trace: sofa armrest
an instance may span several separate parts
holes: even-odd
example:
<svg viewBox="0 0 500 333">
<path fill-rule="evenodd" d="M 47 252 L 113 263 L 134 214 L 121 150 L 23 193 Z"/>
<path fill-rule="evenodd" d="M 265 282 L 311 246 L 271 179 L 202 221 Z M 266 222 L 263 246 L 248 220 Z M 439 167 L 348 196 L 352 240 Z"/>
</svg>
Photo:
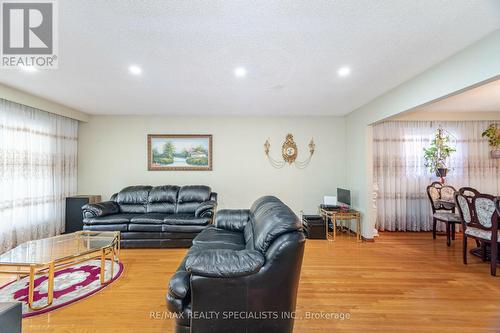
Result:
<svg viewBox="0 0 500 333">
<path fill-rule="evenodd" d="M 244 229 L 250 218 L 250 209 L 224 209 L 217 212 L 215 224 L 217 228 L 225 229 L 231 231 L 236 231 L 243 232 Z"/>
<path fill-rule="evenodd" d="M 113 201 L 107 201 L 98 203 L 91 204 L 87 204 L 82 207 L 83 217 L 86 218 L 104 216 L 119 213 L 120 209 L 118 204 Z"/>
<path fill-rule="evenodd" d="M 175 298 L 180 299 L 184 299 L 188 295 L 190 287 L 190 274 L 186 271 L 177 271 L 172 277 L 169 282 L 169 294 Z"/>
<path fill-rule="evenodd" d="M 215 249 L 202 252 L 198 252 L 194 254 L 188 255 L 186 262 L 186 270 L 192 274 L 207 277 L 225 278 L 246 276 L 258 272 L 265 263 L 265 258 L 259 251 L 253 250 L 243 250 L 239 251 L 223 249 Z"/>
<path fill-rule="evenodd" d="M 215 212 L 215 209 L 217 205 L 217 202 L 210 200 L 208 201 L 203 202 L 196 208 L 195 213 L 195 217 L 213 217 Z"/>
</svg>

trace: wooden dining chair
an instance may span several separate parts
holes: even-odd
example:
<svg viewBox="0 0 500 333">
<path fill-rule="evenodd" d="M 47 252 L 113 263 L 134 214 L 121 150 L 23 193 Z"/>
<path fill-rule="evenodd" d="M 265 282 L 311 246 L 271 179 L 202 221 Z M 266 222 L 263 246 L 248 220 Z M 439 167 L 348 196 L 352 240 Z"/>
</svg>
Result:
<svg viewBox="0 0 500 333">
<path fill-rule="evenodd" d="M 431 204 L 433 223 L 433 239 L 436 239 L 436 232 L 437 222 L 443 222 L 446 226 L 447 246 L 451 246 L 451 240 L 455 238 L 456 225 L 462 223 L 459 215 L 455 213 L 455 208 L 454 195 L 456 191 L 454 187 L 447 185 L 443 185 L 439 182 L 434 182 L 427 187 L 426 191 Z"/>
<path fill-rule="evenodd" d="M 499 196 L 495 199 L 495 203 L 497 214 L 500 221 L 500 196 Z"/>
<path fill-rule="evenodd" d="M 496 270 L 498 251 L 498 241 L 500 237 L 498 230 L 498 223 L 499 219 L 498 210 L 498 199 L 495 203 L 495 197 L 491 195 L 478 193 L 473 195 L 466 195 L 462 189 L 455 194 L 455 199 L 458 205 L 459 214 L 462 220 L 463 232 L 463 262 L 467 265 L 467 240 L 469 237 L 481 242 L 483 254 L 483 261 L 486 257 L 485 248 L 485 244 L 490 244 L 491 250 L 491 275 L 496 276 Z"/>
</svg>

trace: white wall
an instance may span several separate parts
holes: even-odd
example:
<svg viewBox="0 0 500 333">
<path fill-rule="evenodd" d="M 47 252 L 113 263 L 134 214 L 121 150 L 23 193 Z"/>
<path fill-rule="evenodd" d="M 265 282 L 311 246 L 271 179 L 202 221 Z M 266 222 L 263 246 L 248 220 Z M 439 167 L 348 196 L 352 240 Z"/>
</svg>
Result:
<svg viewBox="0 0 500 333">
<path fill-rule="evenodd" d="M 219 208 L 246 208 L 260 195 L 273 194 L 280 198 L 297 212 L 315 213 L 324 195 L 336 193 L 336 187 L 345 186 L 345 119 L 341 117 L 286 117 L 278 118 L 206 117 L 117 116 L 91 116 L 88 122 L 80 124 L 78 148 L 78 194 L 101 194 L 105 200 L 113 193 L 128 185 L 141 184 L 159 185 L 164 184 L 207 184 L 219 193 Z M 213 171 L 147 171 L 147 134 L 213 134 Z M 281 158 L 281 145 L 287 133 L 292 133 L 299 148 L 298 160 L 307 158 L 309 141 L 313 136 L 316 144 L 316 152 L 309 166 L 302 170 L 288 165 L 282 169 L 273 169 L 264 154 L 264 142 L 269 136 L 271 143 L 271 153 L 274 158 Z"/>
<path fill-rule="evenodd" d="M 467 89 L 498 77 L 500 73 L 500 31 L 499 29 L 482 40 L 470 46 L 419 75 L 347 115 L 346 130 L 349 135 L 347 139 L 347 175 L 348 187 L 353 191 L 353 205 L 361 211 L 364 215 L 362 235 L 370 239 L 373 235 L 374 224 L 373 213 L 371 209 L 372 183 L 372 177 L 371 124 L 395 115 L 415 108 Z"/>
<path fill-rule="evenodd" d="M 500 120 L 500 111 L 496 112 L 476 112 L 478 111 L 470 112 L 430 112 L 425 109 L 413 112 L 407 112 L 396 115 L 387 119 L 393 121 L 476 121 L 487 120 L 496 121 Z"/>
<path fill-rule="evenodd" d="M 81 121 L 88 121 L 88 116 L 87 114 L 60 104 L 13 88 L 0 83 L 0 98 L 31 107 L 42 110 L 59 115 L 74 119 Z"/>
</svg>

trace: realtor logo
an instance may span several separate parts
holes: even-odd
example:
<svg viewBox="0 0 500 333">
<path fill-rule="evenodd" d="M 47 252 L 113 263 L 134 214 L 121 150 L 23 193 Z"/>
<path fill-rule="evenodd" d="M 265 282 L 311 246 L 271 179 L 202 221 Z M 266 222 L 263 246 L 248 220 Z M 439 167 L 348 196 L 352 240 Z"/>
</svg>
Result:
<svg viewBox="0 0 500 333">
<path fill-rule="evenodd" d="M 2 39 L 1 46 L 1 66 L 4 68 L 16 68 L 29 66 L 33 67 L 51 69 L 57 68 L 57 11 L 55 0 L 49 0 L 41 1 L 33 0 L 29 1 L 1 0 L 1 7 L 2 30 L 1 35 Z"/>
</svg>

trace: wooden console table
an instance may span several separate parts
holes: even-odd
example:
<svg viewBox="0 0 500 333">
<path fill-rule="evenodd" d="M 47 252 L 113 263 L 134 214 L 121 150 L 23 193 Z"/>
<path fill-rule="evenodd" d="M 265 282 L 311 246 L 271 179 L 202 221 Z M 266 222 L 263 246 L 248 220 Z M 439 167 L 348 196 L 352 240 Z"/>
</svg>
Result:
<svg viewBox="0 0 500 333">
<path fill-rule="evenodd" d="M 326 210 L 320 207 L 320 214 L 325 221 L 327 239 L 333 241 L 336 237 L 336 233 L 337 221 L 347 221 L 350 223 L 355 220 L 356 224 L 356 237 L 358 242 L 362 241 L 361 240 L 361 215 L 359 211 L 353 210 Z M 333 228 L 332 232 L 329 231 L 329 226 L 328 219 L 332 220 Z"/>
</svg>

